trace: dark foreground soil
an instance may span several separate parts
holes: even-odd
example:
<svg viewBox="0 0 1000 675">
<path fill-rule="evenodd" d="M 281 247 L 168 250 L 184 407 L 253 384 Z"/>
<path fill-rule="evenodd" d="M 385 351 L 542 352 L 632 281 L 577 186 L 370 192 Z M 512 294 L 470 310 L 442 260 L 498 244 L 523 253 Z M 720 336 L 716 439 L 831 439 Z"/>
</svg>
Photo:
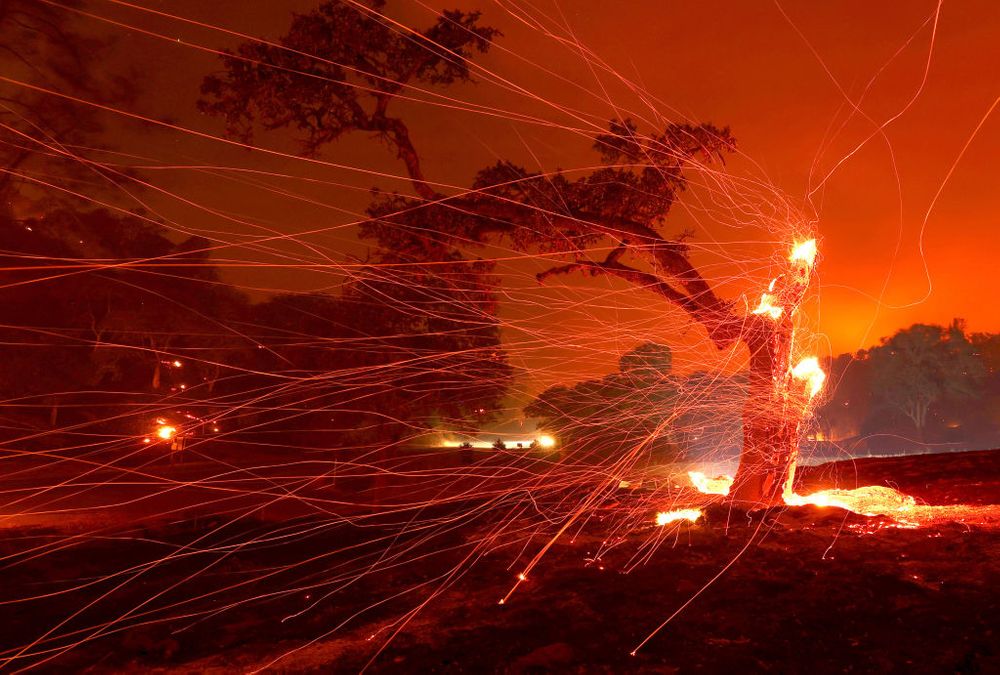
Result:
<svg viewBox="0 0 1000 675">
<path fill-rule="evenodd" d="M 2 600 L 36 594 L 33 600 L 4 606 L 3 655 L 7 659 L 94 598 L 104 599 L 57 629 L 51 647 L 75 646 L 47 661 L 34 648 L 5 666 L 63 672 L 246 672 L 266 667 L 275 672 L 351 672 L 422 673 L 640 672 L 655 673 L 1000 673 L 1000 529 L 950 522 L 907 530 L 886 519 L 855 516 L 836 509 L 806 507 L 743 515 L 717 508 L 696 524 L 639 532 L 594 561 L 605 533 L 597 520 L 574 538 L 560 539 L 505 604 L 499 605 L 525 563 L 501 540 L 470 568 L 452 557 L 476 532 L 458 529 L 421 550 L 418 537 L 405 563 L 341 588 L 336 573 L 343 561 L 328 551 L 351 549 L 354 561 L 383 549 L 365 544 L 373 534 L 301 520 L 283 525 L 244 522 L 215 533 L 220 521 L 191 523 L 107 539 L 67 540 L 65 534 L 36 531 L 10 532 L 0 544 L 5 557 Z M 1000 504 L 1000 451 L 837 463 L 802 470 L 801 485 L 811 489 L 892 483 L 929 504 Z M 116 570 L 139 565 L 129 576 L 101 579 L 112 561 Z M 150 568 L 141 567 L 161 550 L 177 558 Z M 404 624 L 399 619 L 439 588 L 443 589 Z M 634 655 L 630 654 L 656 627 L 689 603 Z M 273 536 L 275 543 L 232 550 L 232 542 L 259 541 Z M 27 551 L 37 546 L 59 546 L 33 558 Z M 643 549 L 653 535 L 662 537 L 654 551 Z M 461 569 L 447 584 L 435 575 Z M 195 540 L 190 557 L 175 554 Z"/>
</svg>

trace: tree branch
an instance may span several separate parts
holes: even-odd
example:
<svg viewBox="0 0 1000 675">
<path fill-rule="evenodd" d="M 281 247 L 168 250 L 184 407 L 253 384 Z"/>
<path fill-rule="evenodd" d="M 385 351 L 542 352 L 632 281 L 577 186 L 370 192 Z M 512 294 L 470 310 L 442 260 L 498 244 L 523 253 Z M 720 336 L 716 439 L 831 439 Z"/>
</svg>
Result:
<svg viewBox="0 0 1000 675">
<path fill-rule="evenodd" d="M 419 196 L 428 201 L 437 201 L 443 199 L 444 195 L 435 191 L 427 181 L 423 173 L 418 154 L 410 139 L 407 126 L 400 119 L 382 117 L 385 130 L 396 146 L 399 158 L 403 160 L 414 187 Z"/>
<path fill-rule="evenodd" d="M 580 261 L 552 268 L 537 274 L 536 278 L 540 284 L 550 277 L 580 271 L 588 273 L 592 276 L 602 274 L 620 278 L 634 285 L 653 291 L 687 312 L 692 318 L 705 327 L 716 346 L 721 349 L 731 344 L 740 335 L 738 319 L 727 310 L 723 311 L 705 306 L 694 298 L 679 291 L 666 281 L 655 274 L 624 265 L 618 261 L 630 247 L 628 241 L 622 241 L 602 262 Z"/>
<path fill-rule="evenodd" d="M 716 325 L 731 324 L 735 318 L 726 304 L 716 296 L 709 285 L 690 261 L 682 244 L 666 239 L 650 226 L 622 218 L 606 218 L 579 211 L 567 215 L 491 195 L 489 201 L 480 197 L 448 199 L 445 204 L 485 219 L 483 226 L 477 235 L 490 231 L 507 233 L 517 224 L 523 225 L 532 219 L 543 219 L 557 226 L 561 225 L 568 228 L 589 230 L 615 239 L 631 251 L 646 258 L 657 272 L 661 271 L 678 282 L 686 293 L 677 293 L 686 304 L 697 308 L 696 319 L 705 324 L 704 317 L 713 316 Z M 644 285 L 653 278 L 676 292 L 658 273 L 640 283 Z M 719 338 L 726 344 L 737 336 L 728 336 Z M 679 305 L 678 300 L 659 293 Z M 617 258 L 601 264 L 618 262 Z M 619 277 L 622 270 L 616 270 Z"/>
</svg>

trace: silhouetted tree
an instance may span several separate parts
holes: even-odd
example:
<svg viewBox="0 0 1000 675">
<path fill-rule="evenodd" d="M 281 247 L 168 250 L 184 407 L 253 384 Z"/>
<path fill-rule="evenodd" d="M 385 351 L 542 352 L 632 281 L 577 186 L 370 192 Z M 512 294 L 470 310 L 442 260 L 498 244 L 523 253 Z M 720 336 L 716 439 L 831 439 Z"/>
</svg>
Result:
<svg viewBox="0 0 1000 675">
<path fill-rule="evenodd" d="M 646 343 L 621 356 L 619 371 L 598 380 L 587 380 L 570 387 L 557 385 L 542 392 L 524 410 L 526 415 L 539 418 L 539 428 L 559 438 L 562 446 L 574 452 L 576 458 L 597 457 L 639 449 L 676 454 L 678 440 L 671 422 L 674 416 L 679 383 L 671 372 L 671 353 L 669 347 L 654 343 Z"/>
<path fill-rule="evenodd" d="M 220 280 L 205 251 L 205 241 L 193 238 L 175 245 L 155 222 L 140 216 L 126 216 L 105 211 L 54 210 L 40 218 L 3 222 L 6 234 L 3 258 L 10 282 L 0 292 L 0 340 L 10 361 L 1 388 L 6 397 L 42 397 L 52 411 L 50 421 L 54 426 L 60 401 L 76 392 L 91 391 L 90 401 L 96 409 L 101 397 L 105 405 L 114 391 L 131 394 L 133 404 L 166 394 L 162 374 L 182 362 L 184 380 L 172 384 L 185 384 L 184 401 L 210 393 L 221 370 L 236 351 L 249 349 L 253 344 L 230 326 L 243 313 L 247 304 L 245 297 Z"/>
<path fill-rule="evenodd" d="M 842 354 L 829 362 L 827 368 L 830 378 L 827 395 L 815 413 L 819 428 L 825 440 L 837 441 L 878 436 L 879 449 L 893 446 L 894 438 L 916 435 L 919 440 L 964 442 L 964 446 L 995 443 L 1000 427 L 996 402 L 1000 399 L 997 366 L 1000 361 L 1000 338 L 994 334 L 967 334 L 960 320 L 947 327 L 917 324 L 882 339 L 878 346 L 852 354 Z"/>
<path fill-rule="evenodd" d="M 94 147 L 101 124 L 95 109 L 40 90 L 47 90 L 97 103 L 112 104 L 128 100 L 132 95 L 132 86 L 125 78 L 109 76 L 101 61 L 108 57 L 111 44 L 107 38 L 99 39 L 80 32 L 72 22 L 73 14 L 65 8 L 31 0 L 4 0 L 0 5 L 0 70 L 7 77 L 24 84 L 0 82 L 0 197 L 0 215 L 22 217 L 13 206 L 20 195 L 30 202 L 44 196 L 61 200 L 67 196 L 64 191 L 47 189 L 42 183 L 60 184 L 71 178 L 77 190 L 80 179 L 99 189 L 105 180 L 102 168 L 88 162 L 82 146 Z M 62 4 L 72 8 L 82 4 L 74 0 Z"/>
<path fill-rule="evenodd" d="M 259 369 L 282 377 L 267 398 L 271 429 L 338 432 L 333 444 L 393 443 L 439 424 L 451 430 L 471 427 L 471 420 L 489 420 L 506 389 L 510 371 L 499 349 L 499 337 L 494 330 L 472 335 L 463 324 L 456 327 L 447 320 L 446 309 L 431 313 L 414 312 L 405 305 L 416 300 L 398 297 L 403 287 L 392 283 L 383 289 L 375 272 L 349 285 L 339 298 L 321 293 L 279 295 L 255 307 L 251 329 L 261 345 Z"/>
<path fill-rule="evenodd" d="M 971 407 L 970 422 L 974 430 L 994 444 L 1000 435 L 1000 334 L 992 333 L 978 333 L 971 336 L 970 340 L 974 349 L 974 355 L 982 361 L 983 375 L 977 398 L 981 404 Z M 970 413 L 969 406 L 964 406 L 963 410 Z"/>
<path fill-rule="evenodd" d="M 415 189 L 424 198 L 433 199 L 435 194 L 424 178 L 404 120 L 389 115 L 389 106 L 397 96 L 420 88 L 471 81 L 469 60 L 475 52 L 485 53 L 498 30 L 479 25 L 479 12 L 446 11 L 434 25 L 423 32 L 409 31 L 390 24 L 381 14 L 385 0 L 352 3 L 336 0 L 322 3 L 315 11 L 295 16 L 290 31 L 276 45 L 253 42 L 245 43 L 224 59 L 225 73 L 206 77 L 201 91 L 206 96 L 199 104 L 202 111 L 223 116 L 230 134 L 249 142 L 257 125 L 266 129 L 291 128 L 297 130 L 305 154 L 315 155 L 324 145 L 353 130 L 373 133 L 396 149 L 412 177 Z"/>
<path fill-rule="evenodd" d="M 868 352 L 862 351 L 856 354 L 843 354 L 827 361 L 825 367 L 828 377 L 827 393 L 822 403 L 816 410 L 816 419 L 823 439 L 832 441 L 859 436 L 867 428 L 875 406 L 872 373 L 873 362 L 868 358 Z"/>
<path fill-rule="evenodd" d="M 882 344 L 868 352 L 873 371 L 873 387 L 876 399 L 886 408 L 907 418 L 923 440 L 928 421 L 928 414 L 933 405 L 945 399 L 970 399 L 976 394 L 978 384 L 985 374 L 982 361 L 975 356 L 975 348 L 965 334 L 963 324 L 957 320 L 947 328 L 932 325 L 916 324 L 884 340 Z"/>
</svg>

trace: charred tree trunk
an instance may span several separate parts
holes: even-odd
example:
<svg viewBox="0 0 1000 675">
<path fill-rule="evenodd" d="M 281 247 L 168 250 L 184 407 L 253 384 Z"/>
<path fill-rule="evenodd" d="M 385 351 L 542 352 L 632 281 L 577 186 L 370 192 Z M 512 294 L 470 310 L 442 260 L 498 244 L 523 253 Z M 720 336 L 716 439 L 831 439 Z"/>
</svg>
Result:
<svg viewBox="0 0 1000 675">
<path fill-rule="evenodd" d="M 798 447 L 799 420 L 776 411 L 759 411 L 758 400 L 748 404 L 743 416 L 743 448 L 731 495 L 733 500 L 745 505 L 757 505 L 765 507 L 781 504 L 785 489 L 793 479 Z M 781 404 L 777 401 L 769 401 L 776 406 Z"/>
<path fill-rule="evenodd" d="M 776 321 L 763 318 L 749 322 L 744 339 L 750 350 L 749 386 L 743 412 L 743 444 L 739 466 L 730 494 L 733 500 L 744 505 L 774 506 L 781 503 L 784 491 L 793 478 L 798 449 L 798 437 L 803 408 L 802 401 L 790 387 L 790 361 L 793 326 L 791 317 L 787 315 Z"/>
</svg>

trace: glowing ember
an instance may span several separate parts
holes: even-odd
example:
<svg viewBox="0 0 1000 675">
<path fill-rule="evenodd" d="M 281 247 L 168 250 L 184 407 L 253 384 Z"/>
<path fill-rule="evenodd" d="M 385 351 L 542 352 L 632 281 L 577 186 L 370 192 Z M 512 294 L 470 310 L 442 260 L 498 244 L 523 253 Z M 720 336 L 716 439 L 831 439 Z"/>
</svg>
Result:
<svg viewBox="0 0 1000 675">
<path fill-rule="evenodd" d="M 790 493 L 784 495 L 785 504 L 796 506 L 809 504 L 824 507 L 837 507 L 867 516 L 884 515 L 892 517 L 912 510 L 916 504 L 914 498 L 887 487 L 877 486 L 867 486 L 850 490 L 833 489 L 820 491 L 806 496 Z"/>
<path fill-rule="evenodd" d="M 699 509 L 682 509 L 678 510 L 657 513 L 655 519 L 656 526 L 664 526 L 670 523 L 682 520 L 686 520 L 691 522 L 695 522 L 701 517 L 702 513 Z"/>
<path fill-rule="evenodd" d="M 687 473 L 693 486 L 701 493 L 708 494 L 727 495 L 733 482 L 733 476 L 721 475 L 714 478 L 710 478 L 702 472 L 696 471 L 691 471 Z"/>
<path fill-rule="evenodd" d="M 869 516 L 882 515 L 894 518 L 913 515 L 919 510 L 913 497 L 909 496 L 891 488 L 880 486 L 866 486 L 856 489 L 832 489 L 819 491 L 809 495 L 799 495 L 788 489 L 783 496 L 784 502 L 790 506 L 798 506 L 809 505 L 840 508 L 862 515 Z M 688 475 L 695 488 L 703 494 L 728 495 L 734 478 L 727 475 L 710 478 L 700 471 L 690 471 Z M 666 517 L 683 512 L 676 511 L 657 515 L 658 524 L 661 516 Z"/>
<path fill-rule="evenodd" d="M 556 444 L 556 440 L 554 437 L 547 435 L 540 435 L 536 440 L 537 444 L 542 448 L 549 449 L 553 448 Z"/>
<path fill-rule="evenodd" d="M 817 357 L 808 357 L 801 360 L 792 370 L 792 374 L 795 379 L 804 381 L 808 383 L 811 398 L 817 394 L 822 388 L 827 375 L 821 370 Z"/>
<path fill-rule="evenodd" d="M 176 434 L 177 430 L 174 426 L 164 424 L 157 427 L 156 434 L 160 439 L 165 440 L 169 440 L 173 438 Z"/>
<path fill-rule="evenodd" d="M 795 245 L 789 259 L 792 263 L 800 261 L 805 263 L 807 267 L 812 267 L 817 253 L 817 244 L 815 239 L 810 239 Z"/>
</svg>

